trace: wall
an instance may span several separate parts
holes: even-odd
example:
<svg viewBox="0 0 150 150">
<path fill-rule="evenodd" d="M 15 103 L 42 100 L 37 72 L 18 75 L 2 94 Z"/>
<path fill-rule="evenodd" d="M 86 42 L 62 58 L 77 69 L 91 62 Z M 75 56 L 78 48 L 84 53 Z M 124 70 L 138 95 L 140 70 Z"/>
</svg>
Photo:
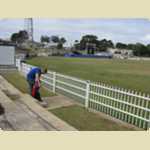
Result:
<svg viewBox="0 0 150 150">
<path fill-rule="evenodd" d="M 0 65 L 14 65 L 15 63 L 15 48 L 12 46 L 0 46 Z"/>
</svg>

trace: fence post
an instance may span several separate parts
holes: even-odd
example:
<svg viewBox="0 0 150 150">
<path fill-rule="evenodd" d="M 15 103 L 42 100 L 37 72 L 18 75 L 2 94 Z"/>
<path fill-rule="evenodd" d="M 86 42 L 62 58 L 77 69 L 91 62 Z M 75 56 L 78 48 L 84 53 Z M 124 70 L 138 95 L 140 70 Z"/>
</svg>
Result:
<svg viewBox="0 0 150 150">
<path fill-rule="evenodd" d="M 21 71 L 21 59 L 17 59 L 16 65 L 19 71 Z"/>
<path fill-rule="evenodd" d="M 56 91 L 56 72 L 53 72 L 53 93 L 57 92 Z"/>
<path fill-rule="evenodd" d="M 89 99 L 90 87 L 90 81 L 88 80 L 86 84 L 86 92 L 85 103 L 85 107 L 88 108 L 89 103 Z"/>
<path fill-rule="evenodd" d="M 148 124 L 147 129 L 148 130 L 150 131 L 150 112 L 148 113 L 149 115 L 149 120 Z"/>
<path fill-rule="evenodd" d="M 149 122 L 148 123 L 147 130 L 149 130 L 150 132 L 150 116 L 149 118 Z"/>
</svg>

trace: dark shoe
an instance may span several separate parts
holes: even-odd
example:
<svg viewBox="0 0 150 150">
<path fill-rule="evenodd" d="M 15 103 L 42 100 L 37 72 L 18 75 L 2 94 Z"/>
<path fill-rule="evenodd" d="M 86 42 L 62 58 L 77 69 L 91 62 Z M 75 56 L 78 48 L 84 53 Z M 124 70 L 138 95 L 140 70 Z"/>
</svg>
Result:
<svg viewBox="0 0 150 150">
<path fill-rule="evenodd" d="M 44 101 L 38 101 L 39 104 L 44 107 L 48 107 L 48 103 Z"/>
</svg>

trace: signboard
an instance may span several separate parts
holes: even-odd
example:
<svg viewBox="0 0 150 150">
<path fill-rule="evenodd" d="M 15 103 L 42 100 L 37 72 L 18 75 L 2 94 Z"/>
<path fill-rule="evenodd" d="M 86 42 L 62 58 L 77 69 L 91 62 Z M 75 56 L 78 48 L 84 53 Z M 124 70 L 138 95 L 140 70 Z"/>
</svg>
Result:
<svg viewBox="0 0 150 150">
<path fill-rule="evenodd" d="M 0 46 L 0 65 L 14 65 L 15 63 L 15 50 L 14 46 Z"/>
</svg>

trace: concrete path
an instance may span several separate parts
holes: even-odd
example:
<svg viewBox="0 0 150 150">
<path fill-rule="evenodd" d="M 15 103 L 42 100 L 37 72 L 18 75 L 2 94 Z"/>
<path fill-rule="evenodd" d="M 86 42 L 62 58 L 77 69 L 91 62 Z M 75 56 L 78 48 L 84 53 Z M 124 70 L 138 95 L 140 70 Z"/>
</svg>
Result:
<svg viewBox="0 0 150 150">
<path fill-rule="evenodd" d="M 42 99 L 48 103 L 48 108 L 49 110 L 52 109 L 63 107 L 65 107 L 77 104 L 77 105 L 81 105 L 81 104 L 65 96 L 58 94 L 60 95 L 50 97 L 46 97 Z"/>
<path fill-rule="evenodd" d="M 21 131 L 19 130 L 31 131 L 76 131 L 76 129 L 49 112 L 44 108 L 39 105 L 37 102 L 35 102 L 37 101 L 27 94 L 25 94 L 21 93 L 18 89 L 15 88 L 10 84 L 2 77 L 0 75 L 0 102 L 4 107 L 6 111 L 5 115 L 7 120 L 11 125 L 12 130 L 13 130 Z"/>
<path fill-rule="evenodd" d="M 0 102 L 3 106 L 4 107 L 6 112 L 5 113 L 6 118 L 8 122 L 12 125 L 13 130 L 17 130 L 18 131 L 22 130 L 22 131 L 26 130 L 29 131 L 44 130 L 42 131 L 47 130 L 37 121 L 39 120 L 34 117 L 33 116 L 28 109 L 22 109 L 22 107 L 19 107 L 11 100 L 1 91 L 0 92 Z M 53 128 L 50 129 L 53 130 Z"/>
</svg>

